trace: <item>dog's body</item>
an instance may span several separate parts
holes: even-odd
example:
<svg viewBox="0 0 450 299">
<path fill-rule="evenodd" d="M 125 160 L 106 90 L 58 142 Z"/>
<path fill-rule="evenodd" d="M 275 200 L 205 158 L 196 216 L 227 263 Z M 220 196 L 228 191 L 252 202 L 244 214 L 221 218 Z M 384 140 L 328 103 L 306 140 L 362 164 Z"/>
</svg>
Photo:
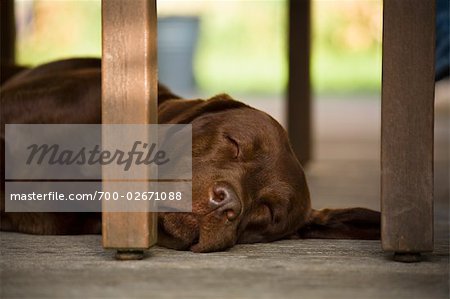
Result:
<svg viewBox="0 0 450 299">
<path fill-rule="evenodd" d="M 276 121 L 266 114 L 234 100 L 226 94 L 216 96 L 208 100 L 185 100 L 173 94 L 165 87 L 159 85 L 158 104 L 159 123 L 191 123 L 193 128 L 192 152 L 193 170 L 193 204 L 192 213 L 159 213 L 159 244 L 171 248 L 204 252 L 222 250 L 239 243 L 267 242 L 293 236 L 323 238 L 350 238 L 379 239 L 380 213 L 362 208 L 318 211 L 311 209 L 308 187 L 302 168 L 293 153 L 285 131 Z M 4 135 L 4 123 L 101 123 L 101 82 L 100 59 L 73 59 L 48 64 L 21 73 L 5 83 L 1 92 L 2 140 Z M 100 233 L 100 213 L 5 213 L 2 199 L 1 230 L 41 234 L 67 234 Z M 4 144 L 2 144 L 2 160 L 4 156 Z M 2 182 L 4 177 L 2 168 Z"/>
</svg>

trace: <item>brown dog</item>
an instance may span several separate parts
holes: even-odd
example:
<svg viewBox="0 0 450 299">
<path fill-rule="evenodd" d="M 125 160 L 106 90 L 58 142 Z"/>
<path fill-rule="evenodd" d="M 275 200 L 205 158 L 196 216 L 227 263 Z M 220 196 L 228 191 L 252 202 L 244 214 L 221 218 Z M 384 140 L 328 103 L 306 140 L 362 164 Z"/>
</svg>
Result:
<svg viewBox="0 0 450 299">
<path fill-rule="evenodd" d="M 159 244 L 171 248 L 201 252 L 224 250 L 238 243 L 268 242 L 292 236 L 307 238 L 343 238 L 378 239 L 380 232 L 380 216 L 378 212 L 360 208 L 316 211 L 311 208 L 309 192 L 303 170 L 292 150 L 285 130 L 270 116 L 233 99 L 226 94 L 218 95 L 208 100 L 184 100 L 173 94 L 165 87 L 159 86 L 159 123 L 191 123 L 193 128 L 192 152 L 193 156 L 193 199 L 192 213 L 159 213 Z M 4 123 L 101 123 L 101 108 L 100 104 L 101 86 L 100 59 L 72 59 L 48 64 L 21 73 L 5 83 L 1 92 L 1 103 L 2 137 L 4 137 Z M 67 234 L 100 233 L 100 215 L 93 213 L 5 213 L 2 199 L 2 230 L 41 234 Z"/>
</svg>

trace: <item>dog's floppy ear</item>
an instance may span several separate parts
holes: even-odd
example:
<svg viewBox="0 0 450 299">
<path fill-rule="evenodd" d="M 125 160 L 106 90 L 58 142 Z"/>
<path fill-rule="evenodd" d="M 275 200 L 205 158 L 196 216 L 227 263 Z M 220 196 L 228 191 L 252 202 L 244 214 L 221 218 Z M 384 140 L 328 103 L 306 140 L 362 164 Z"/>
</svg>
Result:
<svg viewBox="0 0 450 299">
<path fill-rule="evenodd" d="M 198 117 L 207 113 L 221 112 L 222 111 L 244 107 L 250 107 L 243 103 L 233 100 L 228 94 L 219 94 L 207 100 L 188 100 L 182 99 L 168 100 L 159 106 L 159 123 L 171 123 L 186 124 L 191 122 Z"/>
<path fill-rule="evenodd" d="M 309 218 L 305 226 L 301 227 L 298 232 L 298 236 L 302 238 L 333 239 L 380 239 L 380 212 L 375 211 L 363 208 L 350 208 L 346 209 L 334 209 L 312 210 Z"/>
</svg>

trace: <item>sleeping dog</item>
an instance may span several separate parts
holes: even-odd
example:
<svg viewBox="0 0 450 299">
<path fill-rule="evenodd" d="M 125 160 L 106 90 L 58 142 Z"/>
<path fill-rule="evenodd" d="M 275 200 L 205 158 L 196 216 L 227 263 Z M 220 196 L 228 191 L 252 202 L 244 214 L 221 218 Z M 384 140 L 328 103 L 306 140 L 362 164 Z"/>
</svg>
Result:
<svg viewBox="0 0 450 299">
<path fill-rule="evenodd" d="M 311 238 L 333 238 L 378 239 L 380 235 L 380 213 L 362 208 L 315 210 L 311 208 L 310 196 L 303 169 L 292 150 L 285 130 L 269 115 L 235 100 L 223 93 L 206 100 L 190 100 L 182 99 L 160 84 L 158 95 L 158 121 L 163 124 L 192 124 L 193 133 L 192 140 L 192 213 L 158 212 L 158 244 L 166 247 L 197 252 L 207 252 L 224 250 L 238 243 L 268 242 L 290 237 Z M 101 61 L 97 59 L 69 59 L 46 64 L 20 73 L 8 80 L 1 88 L 1 109 L 2 141 L 4 136 L 5 124 L 21 123 L 26 124 L 41 123 L 94 124 L 101 123 Z M 4 161 L 2 161 L 2 193 L 1 230 L 40 234 L 76 234 L 101 233 L 101 213 L 4 213 Z M 4 142 L 3 140 L 1 158 L 4 159 Z"/>
</svg>

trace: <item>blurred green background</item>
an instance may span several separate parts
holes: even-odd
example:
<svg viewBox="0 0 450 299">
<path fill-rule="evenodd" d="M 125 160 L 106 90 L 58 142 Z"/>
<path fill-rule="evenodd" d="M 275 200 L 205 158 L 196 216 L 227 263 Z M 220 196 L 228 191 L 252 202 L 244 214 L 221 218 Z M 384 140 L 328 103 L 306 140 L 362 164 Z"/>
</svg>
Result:
<svg viewBox="0 0 450 299">
<path fill-rule="evenodd" d="M 284 92 L 287 80 L 287 0 L 247 0 L 217 1 L 159 0 L 158 5 L 158 16 L 182 15 L 198 16 L 200 20 L 199 38 L 194 61 L 194 75 L 198 89 L 202 92 L 221 92 L 253 94 L 280 94 Z M 312 35 L 312 54 L 311 65 L 313 90 L 317 94 L 344 94 L 379 93 L 381 78 L 381 41 L 382 5 L 380 0 L 351 0 L 335 1 L 315 0 L 312 7 L 313 30 Z M 100 0 L 59 1 L 51 0 L 18 1 L 16 12 L 18 18 L 18 62 L 27 65 L 35 65 L 64 57 L 101 56 L 101 7 Z"/>
</svg>

